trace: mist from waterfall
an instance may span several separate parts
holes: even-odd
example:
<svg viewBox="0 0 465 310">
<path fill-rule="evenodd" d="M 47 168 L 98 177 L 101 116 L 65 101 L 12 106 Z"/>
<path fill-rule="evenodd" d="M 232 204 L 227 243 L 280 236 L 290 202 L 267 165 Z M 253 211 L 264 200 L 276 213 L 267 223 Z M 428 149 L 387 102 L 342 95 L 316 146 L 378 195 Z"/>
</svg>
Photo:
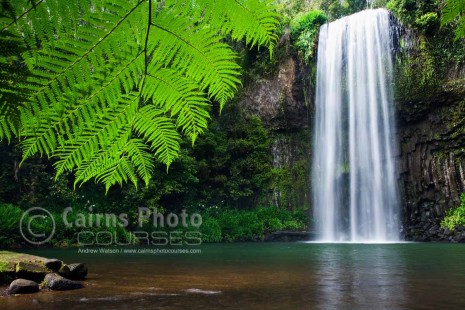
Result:
<svg viewBox="0 0 465 310">
<path fill-rule="evenodd" d="M 316 96 L 316 109 L 313 172 L 313 200 L 315 225 L 321 242 L 387 242 L 399 240 L 399 206 L 395 164 L 394 160 L 395 150 L 394 118 L 392 94 L 392 60 L 393 40 L 390 13 L 384 9 L 363 11 L 322 26 L 320 30 L 318 52 Z"/>
</svg>

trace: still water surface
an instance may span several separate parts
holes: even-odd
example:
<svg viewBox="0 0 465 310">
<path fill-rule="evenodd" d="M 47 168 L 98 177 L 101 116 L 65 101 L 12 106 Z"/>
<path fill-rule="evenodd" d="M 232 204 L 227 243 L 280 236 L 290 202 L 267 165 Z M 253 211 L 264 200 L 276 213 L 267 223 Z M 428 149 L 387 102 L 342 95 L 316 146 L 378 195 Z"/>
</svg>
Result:
<svg viewBox="0 0 465 310">
<path fill-rule="evenodd" d="M 257 309 L 465 309 L 465 245 L 447 244 L 322 244 L 300 243 L 248 243 L 244 244 L 212 244 L 201 246 L 202 254 L 79 254 L 77 249 L 46 249 L 26 251 L 31 254 L 62 259 L 66 262 L 85 262 L 90 271 L 85 289 L 65 292 L 43 292 L 31 295 L 0 297 L 0 309 Z"/>
</svg>

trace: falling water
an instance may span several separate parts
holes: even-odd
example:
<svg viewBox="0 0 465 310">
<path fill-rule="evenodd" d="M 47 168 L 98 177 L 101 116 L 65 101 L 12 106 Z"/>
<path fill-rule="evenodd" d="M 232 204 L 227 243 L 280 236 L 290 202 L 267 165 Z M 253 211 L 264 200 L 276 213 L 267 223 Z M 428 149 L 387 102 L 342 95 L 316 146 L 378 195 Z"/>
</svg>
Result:
<svg viewBox="0 0 465 310">
<path fill-rule="evenodd" d="M 386 242 L 399 240 L 398 197 L 395 167 L 393 156 L 395 147 L 392 94 L 392 30 L 389 11 L 383 9 L 363 11 L 322 26 L 320 30 L 318 53 L 316 106 L 314 176 L 314 204 L 316 228 L 320 236 L 320 241 L 335 242 L 347 241 L 356 242 Z"/>
</svg>

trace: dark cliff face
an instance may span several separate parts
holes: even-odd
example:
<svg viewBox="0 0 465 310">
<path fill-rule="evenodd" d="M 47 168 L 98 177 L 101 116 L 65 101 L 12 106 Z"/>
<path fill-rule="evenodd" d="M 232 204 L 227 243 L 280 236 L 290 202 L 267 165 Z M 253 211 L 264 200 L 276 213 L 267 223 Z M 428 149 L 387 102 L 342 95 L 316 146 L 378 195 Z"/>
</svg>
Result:
<svg viewBox="0 0 465 310">
<path fill-rule="evenodd" d="M 273 165 L 277 175 L 269 200 L 270 204 L 285 208 L 310 207 L 310 172 L 311 142 L 312 90 L 310 86 L 310 77 L 309 68 L 302 63 L 297 56 L 290 51 L 289 42 L 285 42 L 281 48 L 285 51 L 277 65 L 275 73 L 270 76 L 258 78 L 244 89 L 239 105 L 249 114 L 260 116 L 265 126 L 269 129 L 273 139 L 272 147 Z"/>
<path fill-rule="evenodd" d="M 428 111 L 413 120 L 405 120 L 410 114 L 399 114 L 398 140 L 400 145 L 399 158 L 400 187 L 403 199 L 404 223 L 407 238 L 415 240 L 422 239 L 429 236 L 433 238 L 439 228 L 439 223 L 448 209 L 458 205 L 460 194 L 465 191 L 465 121 L 464 114 L 465 102 L 455 93 L 444 93 L 439 96 L 430 99 L 426 102 L 406 102 L 401 105 L 413 105 L 424 108 L 425 104 L 430 105 Z"/>
<path fill-rule="evenodd" d="M 455 55 L 441 47 L 436 47 L 426 38 L 409 34 L 409 48 L 404 50 L 402 54 L 397 56 L 395 79 L 397 123 L 397 137 L 399 145 L 398 159 L 399 169 L 399 184 L 402 198 L 404 235 L 407 240 L 436 241 L 454 239 L 440 228 L 440 223 L 448 209 L 458 206 L 460 194 L 465 191 L 465 67 L 462 63 L 440 56 L 447 53 Z"/>
<path fill-rule="evenodd" d="M 295 56 L 289 55 L 280 61 L 275 75 L 268 78 L 261 78 L 247 88 L 244 95 L 241 105 L 249 114 L 260 115 L 264 123 L 271 129 L 275 131 L 284 131 L 308 129 L 310 124 L 309 121 L 309 108 L 305 98 L 311 93 L 309 89 L 305 90 L 305 81 L 308 71 Z"/>
</svg>

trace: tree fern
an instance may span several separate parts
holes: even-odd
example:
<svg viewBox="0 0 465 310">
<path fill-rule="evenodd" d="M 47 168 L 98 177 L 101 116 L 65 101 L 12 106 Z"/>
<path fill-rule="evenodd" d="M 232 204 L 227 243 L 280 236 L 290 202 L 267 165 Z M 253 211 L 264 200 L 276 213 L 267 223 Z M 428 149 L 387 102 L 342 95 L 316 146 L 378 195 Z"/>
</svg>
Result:
<svg viewBox="0 0 465 310">
<path fill-rule="evenodd" d="M 456 27 L 455 31 L 456 39 L 465 37 L 465 0 L 446 0 L 444 7 L 442 11 L 442 18 L 441 22 L 442 26 L 450 24 L 455 23 Z"/>
<path fill-rule="evenodd" d="M 55 158 L 57 176 L 66 171 L 74 172 L 76 185 L 91 180 L 104 183 L 108 190 L 111 185 L 130 181 L 136 184 L 140 178 L 147 184 L 153 171 L 155 159 L 169 166 L 178 155 L 183 134 L 193 141 L 207 128 L 211 101 L 219 103 L 220 108 L 233 97 L 240 82 L 236 54 L 226 42 L 227 37 L 237 40 L 245 40 L 249 46 L 266 46 L 271 51 L 277 39 L 278 17 L 270 0 L 207 0 L 177 1 L 131 0 L 121 1 L 99 0 L 65 1 L 59 0 L 0 0 L 2 4 L 0 19 L 0 56 L 0 139 L 10 139 L 14 134 L 20 137 L 24 160 L 36 154 Z"/>
</svg>

